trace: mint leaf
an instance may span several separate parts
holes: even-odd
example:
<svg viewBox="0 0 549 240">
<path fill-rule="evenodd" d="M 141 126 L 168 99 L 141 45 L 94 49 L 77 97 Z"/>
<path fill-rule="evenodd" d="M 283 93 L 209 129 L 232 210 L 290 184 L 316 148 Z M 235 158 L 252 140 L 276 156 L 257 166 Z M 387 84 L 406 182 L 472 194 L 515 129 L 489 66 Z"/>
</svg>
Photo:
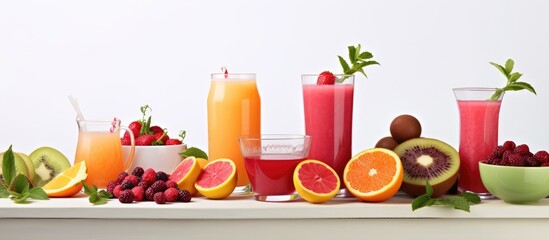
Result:
<svg viewBox="0 0 549 240">
<path fill-rule="evenodd" d="M 12 200 L 16 203 L 26 203 L 27 200 L 30 194 L 29 190 L 24 192 L 19 194 L 13 194 L 12 196 Z"/>
<path fill-rule="evenodd" d="M 208 157 L 206 153 L 200 149 L 195 147 L 191 147 L 179 153 L 179 154 L 185 158 L 193 156 L 196 158 L 203 158 L 207 160 L 208 160 Z"/>
<path fill-rule="evenodd" d="M 338 58 L 342 67 L 344 71 L 344 74 L 348 74 L 349 71 L 350 73 L 350 68 L 348 64 L 344 58 L 340 56 L 338 56 Z"/>
<path fill-rule="evenodd" d="M 356 51 L 357 49 L 353 46 L 348 46 L 349 56 L 349 60 L 350 58 L 351 63 L 355 63 L 356 61 L 356 56 L 357 52 Z"/>
<path fill-rule="evenodd" d="M 537 95 L 537 94 L 534 88 L 529 84 L 525 82 L 514 82 L 506 86 L 506 88 L 503 89 L 506 89 L 507 87 L 511 87 L 514 88 L 509 90 L 516 91 L 525 89 Z"/>
<path fill-rule="evenodd" d="M 426 195 L 429 197 L 431 197 L 434 191 L 432 187 L 428 181 L 426 181 Z"/>
<path fill-rule="evenodd" d="M 429 195 L 424 194 L 416 198 L 412 203 L 412 211 L 414 211 L 418 209 L 429 205 L 433 202 Z"/>
<path fill-rule="evenodd" d="M 472 203 L 477 204 L 481 202 L 481 198 L 477 195 L 469 192 L 463 192 L 460 196 L 467 200 L 468 202 Z"/>
<path fill-rule="evenodd" d="M 509 77 L 509 82 L 512 83 L 516 82 L 522 75 L 521 73 L 515 72 L 516 73 L 512 73 Z"/>
<path fill-rule="evenodd" d="M 16 176 L 15 163 L 14 155 L 13 154 L 12 147 L 10 144 L 10 146 L 3 156 L 3 163 L 2 168 L 3 178 L 6 185 L 11 186 Z"/>
<path fill-rule="evenodd" d="M 108 203 L 107 199 L 103 198 L 99 198 L 97 201 L 93 202 L 93 205 L 102 205 Z"/>
<path fill-rule="evenodd" d="M 508 74 L 503 66 L 500 65 L 496 63 L 490 62 L 490 64 L 497 68 L 500 72 L 506 76 L 508 76 Z"/>
<path fill-rule="evenodd" d="M 29 191 L 29 184 L 28 179 L 23 175 L 21 174 L 17 175 L 17 176 L 13 182 L 11 187 L 10 188 L 11 190 L 12 188 L 14 192 L 21 194 L 21 193 Z"/>
<path fill-rule="evenodd" d="M 505 67 L 504 67 L 496 63 L 490 62 L 490 64 L 497 68 L 501 72 L 504 74 L 507 80 L 507 85 L 502 88 L 498 88 L 495 93 L 491 96 L 489 100 L 498 100 L 501 95 L 506 91 L 512 91 L 527 90 L 537 95 L 535 89 L 529 84 L 525 82 L 517 82 L 517 80 L 521 78 L 522 74 L 518 72 L 512 72 L 514 67 L 514 61 L 511 59 L 506 60 Z"/>
<path fill-rule="evenodd" d="M 4 182 L 0 182 L 0 198 L 8 198 L 10 195 L 9 191 L 8 191 L 3 183 Z"/>
<path fill-rule="evenodd" d="M 358 58 L 362 60 L 370 59 L 374 57 L 373 56 L 370 52 L 364 52 L 360 54 Z"/>
<path fill-rule="evenodd" d="M 87 196 L 88 195 L 92 194 L 93 192 L 91 188 L 86 184 L 84 180 L 81 180 L 82 186 L 83 184 L 84 192 Z"/>
<path fill-rule="evenodd" d="M 470 204 L 477 204 L 481 202 L 480 197 L 475 194 L 471 193 L 465 192 L 458 196 L 454 196 L 445 198 L 430 198 L 433 193 L 433 189 L 427 180 L 426 182 L 426 194 L 417 197 L 412 203 L 412 210 L 414 211 L 420 208 L 428 206 L 440 206 L 451 207 L 458 210 L 462 210 L 470 213 Z"/>
<path fill-rule="evenodd" d="M 97 193 L 93 192 L 95 193 L 90 194 L 89 197 L 89 202 L 93 204 L 94 203 L 98 201 L 100 197 L 99 197 Z"/>
<path fill-rule="evenodd" d="M 343 74 L 347 75 L 351 75 L 357 72 L 363 74 L 366 78 L 368 77 L 363 68 L 370 65 L 375 65 L 375 64 L 379 65 L 379 63 L 375 61 L 367 61 L 364 59 L 370 59 L 374 56 L 369 52 L 361 52 L 361 45 L 359 44 L 356 46 L 348 46 L 349 55 L 349 59 L 352 66 L 349 66 L 349 63 L 342 57 L 338 55 L 338 59 L 343 69 Z M 336 80 L 340 83 L 343 82 L 349 77 L 343 77 Z"/>
<path fill-rule="evenodd" d="M 92 187 L 90 187 L 82 180 L 81 182 L 85 190 L 84 190 L 86 195 L 89 195 L 89 199 L 88 197 L 89 202 L 93 204 L 94 205 L 99 205 L 107 203 L 107 199 L 111 197 L 112 197 L 112 195 L 104 190 L 102 190 L 98 192 L 98 189 L 96 185 L 92 185 Z"/>
<path fill-rule="evenodd" d="M 110 198 L 114 196 L 110 193 L 104 190 L 102 190 L 98 192 L 98 196 L 102 198 Z"/>
<path fill-rule="evenodd" d="M 508 76 L 512 71 L 514 66 L 514 61 L 512 59 L 508 59 L 505 64 L 505 69 L 507 73 Z"/>
<path fill-rule="evenodd" d="M 49 198 L 45 191 L 42 188 L 38 187 L 34 187 L 29 190 L 29 197 L 34 199 L 41 200 L 49 200 Z"/>
</svg>

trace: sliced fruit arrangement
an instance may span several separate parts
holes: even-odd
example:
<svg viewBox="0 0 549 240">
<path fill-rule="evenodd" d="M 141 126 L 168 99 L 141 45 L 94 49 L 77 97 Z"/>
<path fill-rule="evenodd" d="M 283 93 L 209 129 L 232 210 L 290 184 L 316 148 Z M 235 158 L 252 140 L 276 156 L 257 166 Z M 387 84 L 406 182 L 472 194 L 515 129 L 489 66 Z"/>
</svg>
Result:
<svg viewBox="0 0 549 240">
<path fill-rule="evenodd" d="M 133 134 L 135 138 L 135 145 L 140 146 L 170 145 L 178 145 L 183 144 L 183 141 L 186 135 L 186 131 L 181 131 L 179 135 L 177 135 L 181 138 L 170 138 L 167 133 L 168 133 L 166 128 L 163 128 L 157 125 L 151 126 L 151 122 L 152 116 L 146 117 L 147 110 L 151 109 L 148 105 L 140 106 L 140 110 L 142 114 L 142 119 L 131 122 L 128 127 Z M 131 140 L 130 135 L 127 131 L 121 139 L 121 143 L 126 146 L 131 145 Z"/>
<path fill-rule="evenodd" d="M 301 197 L 307 201 L 313 203 L 323 203 L 333 198 L 337 194 L 340 189 L 340 180 L 336 172 L 328 165 L 323 162 L 316 160 L 305 160 L 300 162 L 296 168 L 293 175 L 293 179 L 296 190 Z"/>
<path fill-rule="evenodd" d="M 387 200 L 397 193 L 402 183 L 403 175 L 403 168 L 399 156 L 394 152 L 390 150 L 382 148 L 373 148 L 361 152 L 355 155 L 347 164 L 344 171 L 343 181 L 349 192 L 354 196 L 364 201 L 371 202 L 379 202 Z"/>
<path fill-rule="evenodd" d="M 87 175 L 86 170 L 86 165 L 84 160 L 67 169 L 62 172 L 42 187 L 42 188 L 46 193 L 49 197 L 69 197 L 74 195 L 78 193 L 82 189 L 82 185 L 81 181 L 86 179 Z"/>
<path fill-rule="evenodd" d="M 403 166 L 404 172 L 403 184 L 401 190 L 414 197 L 422 195 L 426 193 L 426 180 L 432 185 L 433 190 L 432 197 L 437 197 L 446 193 L 455 183 L 457 179 L 460 162 L 459 154 L 453 147 L 439 140 L 428 138 L 414 138 L 402 143 L 397 146 L 394 150 L 399 156 Z"/>
<path fill-rule="evenodd" d="M 200 174 L 202 170 L 199 160 L 194 157 L 188 157 L 182 161 L 170 175 L 169 180 L 176 182 L 180 190 L 186 190 L 190 192 L 191 196 L 194 196 L 197 192 L 197 191 L 194 185 Z"/>
<path fill-rule="evenodd" d="M 237 181 L 237 176 L 236 165 L 232 160 L 228 159 L 218 159 L 207 163 L 198 178 L 195 184 L 195 188 L 199 191 L 198 192 L 207 198 L 212 199 L 222 199 L 227 197 L 233 192 L 236 187 Z"/>
<path fill-rule="evenodd" d="M 539 151 L 534 154 L 530 151 L 529 146 L 525 144 L 517 145 L 512 141 L 507 141 L 502 145 L 498 146 L 494 149 L 492 154 L 483 162 L 494 165 L 511 166 L 537 167 L 540 166 L 545 167 L 549 166 L 549 153 L 543 149 Z"/>
<path fill-rule="evenodd" d="M 28 156 L 22 153 L 14 152 L 13 153 L 14 161 L 16 174 L 21 174 L 23 175 L 32 183 L 33 180 L 35 175 L 33 162 L 29 158 Z M 5 152 L 1 152 L 3 153 L 0 153 L 0 160 L 3 159 Z M 0 163 L 0 169 L 2 169 L 3 164 L 1 160 Z M 3 178 L 3 174 L 4 173 L 0 172 L 0 178 Z"/>
</svg>

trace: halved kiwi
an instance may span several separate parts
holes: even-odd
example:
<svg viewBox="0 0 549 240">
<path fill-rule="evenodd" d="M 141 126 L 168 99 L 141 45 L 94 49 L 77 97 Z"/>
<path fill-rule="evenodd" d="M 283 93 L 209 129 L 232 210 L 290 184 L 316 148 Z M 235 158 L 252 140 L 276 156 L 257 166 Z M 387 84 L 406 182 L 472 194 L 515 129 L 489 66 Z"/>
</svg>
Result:
<svg viewBox="0 0 549 240">
<path fill-rule="evenodd" d="M 33 181 L 35 186 L 41 187 L 47 183 L 60 173 L 71 166 L 68 160 L 62 153 L 55 149 L 50 147 L 42 147 L 33 151 L 29 156 L 32 161 L 34 165 L 35 176 Z"/>
<path fill-rule="evenodd" d="M 425 185 L 428 180 L 434 191 L 432 197 L 440 196 L 446 193 L 453 185 L 457 180 L 460 161 L 458 152 L 451 146 L 439 140 L 428 138 L 415 138 L 404 142 L 397 146 L 394 150 L 399 156 L 403 164 L 404 176 L 401 190 L 414 197 L 421 195 L 426 193 Z"/>
<path fill-rule="evenodd" d="M 30 181 L 32 181 L 34 177 L 34 167 L 32 162 L 25 154 L 21 153 L 14 152 L 13 157 L 14 155 L 14 160 L 16 172 L 16 174 L 22 174 L 27 177 Z M 3 161 L 2 161 L 4 153 L 3 151 L 1 154 L 0 152 L 0 178 L 3 178 L 1 168 L 2 170 Z"/>
</svg>

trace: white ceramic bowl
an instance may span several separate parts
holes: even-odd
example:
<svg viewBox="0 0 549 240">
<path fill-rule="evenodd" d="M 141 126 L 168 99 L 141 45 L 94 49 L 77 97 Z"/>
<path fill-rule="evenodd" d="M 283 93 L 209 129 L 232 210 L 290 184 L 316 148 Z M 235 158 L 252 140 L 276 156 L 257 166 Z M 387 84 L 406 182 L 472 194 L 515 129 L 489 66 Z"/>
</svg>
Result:
<svg viewBox="0 0 549 240">
<path fill-rule="evenodd" d="M 182 144 L 180 145 L 150 146 L 135 146 L 135 152 L 133 162 L 131 167 L 127 170 L 131 173 L 135 167 L 140 166 L 145 170 L 148 168 L 152 168 L 156 171 L 162 171 L 169 174 L 174 170 L 183 159 L 179 153 L 187 149 L 187 144 Z M 131 146 L 122 146 L 123 154 L 125 159 L 127 158 L 130 152 Z"/>
</svg>

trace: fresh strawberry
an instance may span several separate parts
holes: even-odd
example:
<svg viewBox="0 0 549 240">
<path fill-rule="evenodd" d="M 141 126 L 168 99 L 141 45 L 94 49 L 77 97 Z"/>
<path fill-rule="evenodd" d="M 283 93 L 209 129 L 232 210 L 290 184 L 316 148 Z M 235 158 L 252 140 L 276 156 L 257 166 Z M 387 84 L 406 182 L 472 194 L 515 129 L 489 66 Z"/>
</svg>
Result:
<svg viewBox="0 0 549 240">
<path fill-rule="evenodd" d="M 162 132 L 155 133 L 154 136 L 156 141 L 155 142 L 159 145 L 165 145 L 166 141 L 170 138 L 169 137 L 166 132 L 162 131 Z M 159 143 L 161 142 L 162 144 Z"/>
<path fill-rule="evenodd" d="M 168 139 L 165 143 L 165 145 L 179 145 L 183 143 L 178 139 Z"/>
<path fill-rule="evenodd" d="M 138 146 L 148 146 L 152 145 L 152 143 L 157 139 L 151 134 L 147 134 L 145 135 L 139 136 L 139 137 L 135 139 L 135 145 Z"/>
<path fill-rule="evenodd" d="M 131 144 L 131 140 L 128 136 L 128 138 L 123 137 L 125 138 L 121 138 L 121 144 L 125 146 L 130 146 Z"/>
<path fill-rule="evenodd" d="M 317 83 L 319 85 L 333 85 L 335 82 L 336 78 L 334 74 L 328 71 L 324 71 L 318 76 Z"/>
<path fill-rule="evenodd" d="M 163 133 L 164 131 L 161 127 L 157 126 L 153 126 L 151 127 L 150 127 L 149 131 L 155 134 L 159 133 Z"/>
<path fill-rule="evenodd" d="M 128 127 L 132 132 L 135 138 L 139 137 L 140 135 L 140 131 L 142 127 L 142 126 L 141 122 L 137 121 L 135 121 L 131 123 L 130 124 Z M 130 138 L 129 133 L 125 133 L 124 137 L 125 139 L 127 135 L 128 140 Z"/>
</svg>

